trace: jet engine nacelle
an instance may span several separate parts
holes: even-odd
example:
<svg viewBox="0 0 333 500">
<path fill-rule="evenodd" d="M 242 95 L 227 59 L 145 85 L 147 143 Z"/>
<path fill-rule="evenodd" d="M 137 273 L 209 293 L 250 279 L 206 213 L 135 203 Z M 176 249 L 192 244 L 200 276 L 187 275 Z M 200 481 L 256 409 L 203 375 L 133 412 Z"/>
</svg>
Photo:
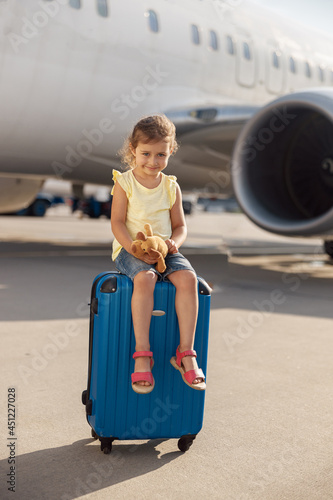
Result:
<svg viewBox="0 0 333 500">
<path fill-rule="evenodd" d="M 333 89 L 314 89 L 287 95 L 276 100 L 263 108 L 247 122 L 235 145 L 232 164 L 232 177 L 235 194 L 243 210 L 252 221 L 264 229 L 282 235 L 323 237 L 332 240 L 333 230 Z"/>
<path fill-rule="evenodd" d="M 16 178 L 10 177 L 0 177 L 0 213 L 8 213 L 17 211 L 28 206 L 33 201 L 40 190 L 44 181 L 39 179 Z"/>
</svg>

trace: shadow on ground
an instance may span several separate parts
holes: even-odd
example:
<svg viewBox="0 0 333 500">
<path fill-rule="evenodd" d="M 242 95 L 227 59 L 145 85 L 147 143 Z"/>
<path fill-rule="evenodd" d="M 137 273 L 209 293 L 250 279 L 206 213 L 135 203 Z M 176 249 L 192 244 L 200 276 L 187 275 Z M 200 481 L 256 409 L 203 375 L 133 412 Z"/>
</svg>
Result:
<svg viewBox="0 0 333 500">
<path fill-rule="evenodd" d="M 84 439 L 67 446 L 42 450 L 22 455 L 17 457 L 17 483 L 16 494 L 22 500 L 29 500 L 33 498 L 52 500 L 71 500 L 148 473 L 166 465 L 183 454 L 178 449 L 175 440 L 175 451 L 161 455 L 156 448 L 163 440 L 152 440 L 142 444 L 114 444 L 112 453 L 108 455 L 103 454 L 100 450 L 99 442 L 91 439 Z M 7 460 L 2 460 L 0 464 L 4 471 L 9 468 Z"/>
</svg>

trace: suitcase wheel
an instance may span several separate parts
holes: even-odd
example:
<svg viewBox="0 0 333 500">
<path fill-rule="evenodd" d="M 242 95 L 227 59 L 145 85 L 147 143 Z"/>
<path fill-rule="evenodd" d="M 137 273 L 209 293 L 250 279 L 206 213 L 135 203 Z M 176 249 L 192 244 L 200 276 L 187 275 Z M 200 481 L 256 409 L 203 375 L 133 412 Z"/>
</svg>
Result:
<svg viewBox="0 0 333 500">
<path fill-rule="evenodd" d="M 188 451 L 193 442 L 196 437 L 196 435 L 190 435 L 190 434 L 181 437 L 178 442 L 178 447 L 180 451 L 184 452 Z"/>
<path fill-rule="evenodd" d="M 91 429 L 91 436 L 96 440 L 98 439 L 98 435 L 96 433 L 94 429 Z"/>
<path fill-rule="evenodd" d="M 112 444 L 114 439 L 110 438 L 100 438 L 101 444 L 101 451 L 105 454 L 110 454 L 112 450 Z"/>
</svg>

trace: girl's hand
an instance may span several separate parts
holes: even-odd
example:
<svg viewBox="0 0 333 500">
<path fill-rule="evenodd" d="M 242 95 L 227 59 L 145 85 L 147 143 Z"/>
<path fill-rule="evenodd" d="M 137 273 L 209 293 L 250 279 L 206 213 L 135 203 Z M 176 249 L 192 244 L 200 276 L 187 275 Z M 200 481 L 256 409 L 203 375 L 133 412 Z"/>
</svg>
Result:
<svg viewBox="0 0 333 500">
<path fill-rule="evenodd" d="M 168 248 L 168 253 L 173 254 L 177 253 L 178 252 L 178 248 L 175 242 L 171 239 L 168 239 L 164 242 L 167 244 Z"/>
<path fill-rule="evenodd" d="M 147 254 L 146 254 L 140 259 L 142 260 L 146 263 L 150 265 L 153 265 L 157 263 L 158 262 L 156 258 L 152 257 Z"/>
<path fill-rule="evenodd" d="M 130 253 L 135 257 L 150 265 L 156 264 L 157 263 L 157 259 L 154 257 L 152 257 L 149 255 L 147 253 L 142 256 L 138 256 L 138 254 L 131 251 Z"/>
</svg>

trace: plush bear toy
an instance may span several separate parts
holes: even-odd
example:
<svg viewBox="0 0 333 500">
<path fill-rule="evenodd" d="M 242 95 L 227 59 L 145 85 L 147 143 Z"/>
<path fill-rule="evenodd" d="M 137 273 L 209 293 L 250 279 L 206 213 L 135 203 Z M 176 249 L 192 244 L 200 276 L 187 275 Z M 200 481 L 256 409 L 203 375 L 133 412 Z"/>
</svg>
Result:
<svg viewBox="0 0 333 500">
<path fill-rule="evenodd" d="M 157 259 L 156 268 L 158 272 L 163 273 L 166 268 L 165 261 L 164 259 L 168 253 L 168 247 L 164 240 L 158 236 L 154 236 L 152 229 L 150 224 L 145 224 L 144 228 L 147 234 L 147 236 L 142 232 L 138 232 L 136 237 L 137 239 L 133 242 L 131 247 L 132 251 L 137 257 L 141 257 L 146 254 Z"/>
</svg>

